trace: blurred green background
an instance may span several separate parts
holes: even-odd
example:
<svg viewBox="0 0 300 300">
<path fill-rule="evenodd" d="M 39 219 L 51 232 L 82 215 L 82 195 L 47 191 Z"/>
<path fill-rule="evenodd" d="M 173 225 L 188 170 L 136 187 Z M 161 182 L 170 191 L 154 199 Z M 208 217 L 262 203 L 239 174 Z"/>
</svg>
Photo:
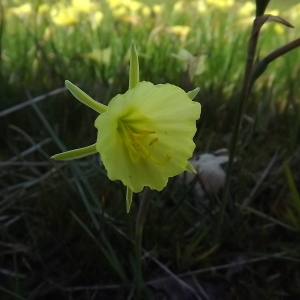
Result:
<svg viewBox="0 0 300 300">
<path fill-rule="evenodd" d="M 200 1 L 85 1 L 2 1 L 0 20 L 0 220 L 0 299 L 129 299 L 135 272 L 134 229 L 140 194 L 135 196 L 130 214 L 126 214 L 123 185 L 109 181 L 97 155 L 73 162 L 54 162 L 49 157 L 56 153 L 95 143 L 96 131 L 93 124 L 97 115 L 76 100 L 64 87 L 64 80 L 69 79 L 98 101 L 107 104 L 112 97 L 128 89 L 129 48 L 133 38 L 139 51 L 141 79 L 156 83 L 173 83 L 187 91 L 199 86 L 200 92 L 196 99 L 203 106 L 195 140 L 197 153 L 213 153 L 220 149 L 229 149 L 245 63 L 247 42 L 255 11 L 255 1 L 206 0 Z M 272 63 L 255 85 L 243 118 L 237 151 L 230 202 L 223 224 L 219 224 L 220 193 L 198 197 L 192 185 L 185 185 L 174 177 L 164 191 L 154 196 L 145 227 L 143 247 L 148 255 L 143 258 L 144 281 L 152 288 L 153 299 L 165 299 L 158 291 L 172 296 L 178 284 L 169 278 L 168 284 L 153 282 L 169 275 L 168 270 L 173 272 L 173 279 L 182 279 L 193 288 L 201 286 L 209 299 L 297 299 L 300 295 L 299 251 L 300 209 L 299 191 L 300 181 L 299 161 L 300 157 L 299 129 L 300 125 L 300 50 L 296 49 Z M 267 13 L 279 15 L 294 25 L 294 30 L 277 23 L 264 24 L 259 40 L 257 59 L 299 37 L 300 7 L 298 1 L 271 1 Z M 199 274 L 184 276 L 187 271 L 199 271 Z M 210 267 L 221 267 L 217 272 Z"/>
</svg>

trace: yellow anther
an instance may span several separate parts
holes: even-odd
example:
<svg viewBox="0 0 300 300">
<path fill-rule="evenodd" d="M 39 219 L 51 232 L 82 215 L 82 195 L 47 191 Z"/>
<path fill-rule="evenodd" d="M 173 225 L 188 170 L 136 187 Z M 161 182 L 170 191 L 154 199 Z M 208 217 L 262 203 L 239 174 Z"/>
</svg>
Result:
<svg viewBox="0 0 300 300">
<path fill-rule="evenodd" d="M 149 146 L 151 146 L 156 142 L 158 141 L 158 138 L 154 138 L 149 144 Z"/>
<path fill-rule="evenodd" d="M 170 156 L 166 155 L 166 158 L 162 160 L 157 159 L 153 154 L 153 145 L 158 142 L 158 138 L 154 138 L 147 144 L 144 140 L 152 134 L 156 133 L 155 131 L 145 130 L 139 130 L 135 127 L 133 128 L 124 121 L 120 121 L 118 125 L 118 130 L 122 138 L 124 143 L 128 150 L 131 161 L 136 164 L 140 157 L 144 159 L 149 159 L 154 163 L 158 165 L 162 165 L 166 163 L 170 160 Z"/>
</svg>

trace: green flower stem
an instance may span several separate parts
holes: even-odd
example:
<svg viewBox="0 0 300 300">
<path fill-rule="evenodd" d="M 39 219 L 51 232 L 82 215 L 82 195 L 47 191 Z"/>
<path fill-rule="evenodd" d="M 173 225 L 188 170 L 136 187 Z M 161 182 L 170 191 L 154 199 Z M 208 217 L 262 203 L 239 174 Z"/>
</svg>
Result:
<svg viewBox="0 0 300 300">
<path fill-rule="evenodd" d="M 51 158 L 55 160 L 70 160 L 77 159 L 90 155 L 97 153 L 96 144 L 95 144 L 82 148 L 80 148 L 57 154 L 52 156 Z"/>
<path fill-rule="evenodd" d="M 218 240 L 220 234 L 230 191 L 230 183 L 232 172 L 235 153 L 239 131 L 244 110 L 254 83 L 257 78 L 266 70 L 268 64 L 280 56 L 300 46 L 300 39 L 295 40 L 276 50 L 254 65 L 254 61 L 260 30 L 264 23 L 268 21 L 269 15 L 262 15 L 270 0 L 257 1 L 256 0 L 257 8 L 257 16 L 254 21 L 248 44 L 248 48 L 243 83 L 240 98 L 238 105 L 236 119 L 234 127 L 233 135 L 230 147 L 230 152 L 227 173 L 226 180 L 222 197 L 222 201 L 221 205 L 217 236 L 216 237 Z M 292 26 L 289 22 L 287 26 L 292 27 Z M 231 208 L 233 208 L 233 203 L 231 203 Z"/>
<path fill-rule="evenodd" d="M 130 62 L 129 81 L 129 89 L 131 89 L 135 87 L 139 82 L 139 64 L 137 52 L 136 47 L 134 42 L 132 42 L 131 47 Z"/>
<path fill-rule="evenodd" d="M 66 80 L 65 83 L 65 84 L 70 91 L 74 96 L 76 98 L 81 102 L 94 110 L 100 114 L 105 112 L 107 108 L 108 107 L 98 102 L 93 99 L 83 91 L 75 85 L 70 82 L 71 81 Z"/>
<path fill-rule="evenodd" d="M 150 203 L 153 198 L 153 196 L 155 192 L 154 191 L 149 189 L 150 188 L 145 188 L 143 196 L 140 204 L 136 221 L 135 234 L 135 239 L 136 261 L 136 291 L 137 299 L 140 300 L 141 298 L 141 293 L 144 286 L 143 278 L 142 273 L 142 264 L 141 260 L 142 250 L 142 238 L 144 222 L 145 222 Z"/>
<path fill-rule="evenodd" d="M 220 236 L 226 208 L 230 192 L 230 185 L 233 168 L 234 159 L 239 132 L 240 127 L 244 109 L 249 97 L 251 87 L 252 87 L 250 83 L 253 65 L 256 51 L 259 34 L 261 26 L 260 20 L 257 17 L 253 22 L 252 30 L 248 44 L 248 49 L 242 87 L 239 101 L 237 111 L 232 140 L 231 141 L 229 159 L 228 164 L 225 184 L 222 197 L 220 212 L 220 216 L 218 222 L 217 230 L 216 239 L 219 240 Z M 232 208 L 233 208 L 233 203 L 230 203 Z"/>
<path fill-rule="evenodd" d="M 300 47 L 300 38 L 297 39 L 279 48 L 272 52 L 264 58 L 262 59 L 254 65 L 253 71 L 251 75 L 251 86 L 253 85 L 256 80 L 260 77 L 267 68 L 270 63 L 276 59 L 297 48 Z"/>
<path fill-rule="evenodd" d="M 133 191 L 128 187 L 127 186 L 126 195 L 126 209 L 127 213 L 129 213 L 132 201 L 133 193 Z"/>
<path fill-rule="evenodd" d="M 263 15 L 270 1 L 271 0 L 258 0 L 254 1 L 256 2 L 256 17 Z"/>
</svg>

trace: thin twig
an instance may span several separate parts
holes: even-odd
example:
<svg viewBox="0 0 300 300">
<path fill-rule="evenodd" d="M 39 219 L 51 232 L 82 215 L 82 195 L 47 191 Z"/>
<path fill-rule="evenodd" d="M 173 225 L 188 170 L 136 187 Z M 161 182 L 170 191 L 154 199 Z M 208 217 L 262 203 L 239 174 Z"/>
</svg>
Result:
<svg viewBox="0 0 300 300">
<path fill-rule="evenodd" d="M 0 118 L 19 110 L 23 108 L 38 102 L 66 91 L 69 90 L 65 87 L 63 87 L 52 91 L 40 96 L 34 98 L 27 101 L 21 103 L 12 107 L 7 109 L 0 112 Z"/>
<path fill-rule="evenodd" d="M 151 257 L 152 260 L 163 269 L 166 273 L 170 275 L 170 276 L 166 278 L 172 278 L 180 285 L 184 287 L 190 291 L 198 300 L 202 300 L 198 293 L 196 293 L 195 289 L 185 282 L 179 278 L 179 276 L 175 274 L 168 268 L 156 259 L 157 258 Z M 148 285 L 151 283 L 147 282 L 147 286 Z"/>
<path fill-rule="evenodd" d="M 243 206 L 247 206 L 250 202 L 253 197 L 262 183 L 270 172 L 272 168 L 278 157 L 278 153 L 275 153 L 275 154 L 272 158 L 268 165 L 263 172 L 261 176 L 257 182 L 255 186 L 251 191 L 249 195 L 249 196 L 244 199 L 242 207 Z"/>
<path fill-rule="evenodd" d="M 210 267 L 198 270 L 186 272 L 187 273 L 182 273 L 177 276 L 182 277 L 183 277 L 195 275 L 208 272 L 214 272 L 218 270 L 227 269 L 241 265 L 249 264 L 252 263 L 259 262 L 267 260 L 271 258 L 280 258 L 286 254 L 285 252 L 280 252 L 278 253 L 273 254 L 266 256 L 264 256 L 256 258 L 240 261 L 235 261 L 231 263 L 213 267 Z"/>
<path fill-rule="evenodd" d="M 176 275 L 169 270 L 168 271 L 169 276 L 162 277 L 154 280 L 147 281 L 145 285 L 151 285 L 155 284 L 164 280 L 168 280 L 170 278 L 176 278 L 180 277 L 181 278 L 209 272 L 215 272 L 219 270 L 228 269 L 238 266 L 243 265 L 259 262 L 274 258 L 280 258 L 287 254 L 284 252 L 280 252 L 250 259 L 247 259 L 226 264 L 202 269 L 183 273 Z M 70 291 L 95 290 L 115 289 L 126 288 L 133 285 L 119 284 L 120 285 L 115 285 L 91 286 L 83 286 L 64 288 L 61 290 Z M 153 260 L 160 265 L 164 267 L 158 260 L 154 258 L 148 253 L 148 257 Z M 183 281 L 184 285 L 187 284 Z M 165 272 L 167 270 L 164 268 Z M 180 283 L 182 282 L 180 279 Z"/>
</svg>

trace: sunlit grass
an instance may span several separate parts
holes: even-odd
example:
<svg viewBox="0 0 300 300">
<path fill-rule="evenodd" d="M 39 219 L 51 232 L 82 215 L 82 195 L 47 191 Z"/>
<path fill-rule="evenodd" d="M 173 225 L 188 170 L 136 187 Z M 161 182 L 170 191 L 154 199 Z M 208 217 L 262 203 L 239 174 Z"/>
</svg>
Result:
<svg viewBox="0 0 300 300">
<path fill-rule="evenodd" d="M 0 279 L 0 299 L 45 299 L 45 296 L 66 299 L 128 299 L 135 270 L 134 251 L 134 227 L 139 198 L 134 199 L 131 213 L 127 215 L 124 208 L 124 191 L 121 184 L 109 182 L 97 156 L 70 163 L 55 163 L 48 158 L 57 152 L 94 143 L 95 132 L 90 132 L 96 115 L 79 104 L 68 94 L 60 90 L 53 96 L 35 103 L 36 97 L 63 87 L 66 78 L 77 84 L 95 99 L 105 104 L 116 94 L 125 92 L 128 87 L 128 75 L 129 46 L 133 38 L 138 46 L 142 78 L 157 83 L 173 83 L 187 90 L 200 86 L 199 99 L 203 108 L 195 141 L 199 152 L 210 152 L 229 147 L 246 56 L 246 45 L 254 11 L 253 0 L 243 4 L 232 1 L 77 1 L 2 1 L 5 16 L 1 36 L 1 57 L 0 112 L 29 100 L 27 106 L 1 117 L 0 150 L 0 270 L 4 280 Z M 280 299 L 283 292 L 293 298 L 299 296 L 299 191 L 299 187 L 300 73 L 300 50 L 295 50 L 272 63 L 256 83 L 245 112 L 238 145 L 231 199 L 237 205 L 230 208 L 226 215 L 221 239 L 217 234 L 219 194 L 203 202 L 193 196 L 192 187 L 179 187 L 175 178 L 161 194 L 155 195 L 145 225 L 143 264 L 146 282 L 168 275 L 166 267 L 177 275 L 192 270 L 202 270 L 201 279 L 211 283 L 215 291 L 223 285 L 227 299 Z M 276 23 L 265 24 L 259 40 L 259 58 L 299 36 L 300 20 L 300 5 L 280 7 L 272 1 L 271 13 L 277 13 L 295 26 L 293 30 Z M 238 262 L 244 263 L 245 268 L 228 267 L 212 273 L 209 267 Z M 256 263 L 246 263 L 257 258 L 263 261 Z M 104 287 L 93 290 L 94 285 Z"/>
</svg>

